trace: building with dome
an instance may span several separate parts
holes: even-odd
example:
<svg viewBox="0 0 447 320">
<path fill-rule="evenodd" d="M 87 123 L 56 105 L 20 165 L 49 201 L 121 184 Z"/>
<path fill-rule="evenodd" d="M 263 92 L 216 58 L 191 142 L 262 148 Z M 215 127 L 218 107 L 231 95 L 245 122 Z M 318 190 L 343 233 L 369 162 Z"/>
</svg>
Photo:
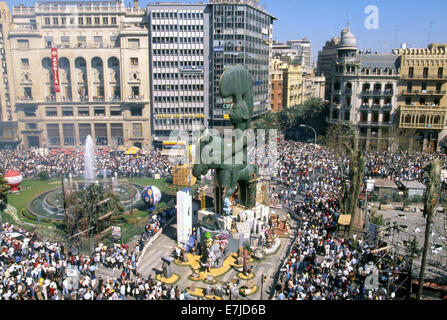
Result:
<svg viewBox="0 0 447 320">
<path fill-rule="evenodd" d="M 332 48 L 332 59 L 329 67 L 325 65 L 324 70 L 326 74 L 326 98 L 330 104 L 330 114 L 327 121 L 332 124 L 343 122 L 351 123 L 358 129 L 361 147 L 365 149 L 385 149 L 390 145 L 393 134 L 393 126 L 396 110 L 399 78 L 398 69 L 398 54 L 372 54 L 358 49 L 356 39 L 349 27 L 342 30 L 339 40 L 336 46 L 336 57 Z"/>
</svg>

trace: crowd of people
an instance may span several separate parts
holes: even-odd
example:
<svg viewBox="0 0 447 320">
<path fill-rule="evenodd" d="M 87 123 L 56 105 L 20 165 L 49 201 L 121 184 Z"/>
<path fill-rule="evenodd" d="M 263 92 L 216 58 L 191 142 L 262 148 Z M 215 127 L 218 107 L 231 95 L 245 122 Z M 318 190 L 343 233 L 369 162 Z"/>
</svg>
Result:
<svg viewBox="0 0 447 320">
<path fill-rule="evenodd" d="M 289 141 L 278 141 L 278 158 L 270 194 L 272 199 L 277 199 L 297 217 L 299 222 L 295 234 L 296 240 L 280 274 L 276 299 L 313 300 L 362 299 L 394 299 L 400 276 L 409 266 L 406 260 L 393 257 L 392 262 L 377 263 L 381 254 L 372 254 L 373 245 L 361 237 L 345 240 L 337 234 L 337 223 L 340 212 L 339 196 L 341 192 L 341 177 L 346 174 L 349 164 L 346 158 L 319 146 Z M 107 299 L 111 300 L 130 299 L 191 299 L 191 295 L 175 286 L 168 286 L 150 277 L 142 277 L 137 271 L 137 260 L 145 244 L 160 228 L 159 220 L 152 218 L 134 248 L 119 244 L 111 245 L 99 244 L 90 256 L 75 255 L 61 244 L 39 239 L 37 235 L 4 223 L 0 235 L 0 299 L 13 300 L 37 299 L 41 300 L 84 299 Z M 0 167 L 7 169 L 14 167 L 20 169 L 25 178 L 34 178 L 41 171 L 47 172 L 50 177 L 57 177 L 63 173 L 82 174 L 84 160 L 82 153 L 62 153 L 42 155 L 35 149 L 16 151 L 5 151 L 0 156 Z M 435 155 L 386 152 L 369 152 L 365 154 L 365 177 L 378 177 L 396 180 L 423 180 L 423 171 Z M 98 170 L 109 170 L 125 177 L 143 177 L 158 174 L 162 177 L 169 177 L 172 163 L 158 151 L 152 151 L 147 154 L 135 155 L 125 155 L 121 153 L 97 153 L 96 162 Z M 365 289 L 364 281 L 374 270 L 372 264 L 378 265 L 380 284 L 377 289 Z M 118 269 L 122 272 L 119 278 L 103 278 L 97 276 L 98 268 Z M 74 268 L 79 274 L 79 278 L 73 283 L 68 271 Z"/>
<path fill-rule="evenodd" d="M 154 279 L 151 275 L 147 278 L 140 275 L 136 270 L 138 257 L 141 252 L 141 247 L 152 237 L 159 226 L 158 220 L 151 219 L 146 227 L 145 231 L 132 250 L 127 244 L 114 244 L 110 246 L 100 243 L 91 255 L 74 254 L 62 244 L 40 239 L 37 235 L 7 223 L 1 225 L 0 236 L 0 300 L 124 300 L 128 299 L 145 300 L 186 300 L 192 298 L 188 292 L 182 291 L 176 286 L 169 286 Z M 115 278 L 97 276 L 99 267 L 110 269 L 117 269 L 121 271 L 120 276 Z"/>
<path fill-rule="evenodd" d="M 298 220 L 295 241 L 280 273 L 275 299 L 284 300 L 387 300 L 395 298 L 399 281 L 402 281 L 401 275 L 409 271 L 409 261 L 403 258 L 391 255 L 390 259 L 381 259 L 384 253 L 371 254 L 375 244 L 371 243 L 359 236 L 354 235 L 352 240 L 346 240 L 337 233 L 337 224 L 340 213 L 339 198 L 342 190 L 341 178 L 349 167 L 347 160 L 321 147 L 314 151 L 314 146 L 297 142 L 280 142 L 278 148 L 280 158 L 278 162 L 278 174 L 276 178 L 276 186 L 272 188 L 272 193 L 287 207 L 294 213 Z M 365 176 L 407 180 L 422 180 L 424 170 L 433 156 L 427 155 L 393 154 L 381 156 L 379 153 L 369 152 L 366 156 Z M 365 288 L 365 278 L 374 272 L 379 272 L 379 283 L 373 288 Z M 377 265 L 379 269 L 375 270 L 373 265 Z"/>
<path fill-rule="evenodd" d="M 45 153 L 38 149 L 33 148 L 25 150 L 3 150 L 0 154 L 0 168 L 6 171 L 15 168 L 21 172 L 24 178 L 37 178 L 39 173 L 46 172 L 50 178 L 59 177 L 63 174 L 67 174 L 71 173 L 74 177 L 82 177 L 84 170 L 84 154 L 75 150 L 55 153 L 50 152 Z M 121 177 L 134 178 L 149 177 L 153 177 L 158 174 L 162 177 L 170 177 L 172 165 L 167 156 L 162 155 L 160 151 L 149 151 L 144 154 L 126 154 L 123 152 L 114 151 L 110 152 L 97 152 L 96 157 L 96 167 L 99 172 L 111 174 L 117 173 Z"/>
</svg>

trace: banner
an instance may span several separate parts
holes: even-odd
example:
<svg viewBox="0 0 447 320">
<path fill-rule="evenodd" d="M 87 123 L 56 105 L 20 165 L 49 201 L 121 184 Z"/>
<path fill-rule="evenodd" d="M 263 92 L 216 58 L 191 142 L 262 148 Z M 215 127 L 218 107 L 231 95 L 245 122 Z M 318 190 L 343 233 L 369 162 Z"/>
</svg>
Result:
<svg viewBox="0 0 447 320">
<path fill-rule="evenodd" d="M 117 226 L 112 226 L 112 237 L 115 238 L 121 238 L 121 227 Z"/>
<path fill-rule="evenodd" d="M 443 169 L 445 170 L 441 170 L 441 178 L 443 182 L 447 183 L 447 170 Z"/>
<path fill-rule="evenodd" d="M 57 48 L 51 48 L 51 54 L 52 66 L 53 82 L 54 90 L 56 93 L 60 92 L 59 72 L 58 69 L 58 55 Z"/>
</svg>

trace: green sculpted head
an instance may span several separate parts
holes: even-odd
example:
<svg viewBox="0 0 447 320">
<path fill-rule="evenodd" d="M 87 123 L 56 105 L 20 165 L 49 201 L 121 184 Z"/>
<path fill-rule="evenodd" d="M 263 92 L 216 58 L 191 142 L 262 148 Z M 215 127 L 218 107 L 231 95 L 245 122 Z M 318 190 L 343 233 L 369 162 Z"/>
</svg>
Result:
<svg viewBox="0 0 447 320">
<path fill-rule="evenodd" d="M 236 65 L 229 68 L 224 72 L 221 78 L 219 87 L 222 98 L 226 98 L 233 97 L 233 105 L 229 113 L 230 120 L 235 128 L 243 130 L 250 128 L 253 109 L 253 80 L 248 70 L 243 65 Z"/>
</svg>

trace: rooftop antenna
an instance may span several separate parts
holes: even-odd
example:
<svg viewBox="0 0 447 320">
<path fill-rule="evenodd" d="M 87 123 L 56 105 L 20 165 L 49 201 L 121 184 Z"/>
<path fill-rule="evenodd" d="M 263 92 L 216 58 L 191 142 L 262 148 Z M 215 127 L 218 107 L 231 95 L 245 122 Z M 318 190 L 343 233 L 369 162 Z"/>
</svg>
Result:
<svg viewBox="0 0 447 320">
<path fill-rule="evenodd" d="M 397 44 L 398 32 L 400 30 L 396 29 L 395 32 L 394 47 L 395 48 L 397 48 Z"/>
<path fill-rule="evenodd" d="M 431 43 L 430 42 L 430 39 L 431 33 L 433 22 L 430 22 L 429 27 L 428 35 L 427 44 Z"/>
<path fill-rule="evenodd" d="M 350 32 L 350 27 L 349 14 L 347 9 L 346 14 L 346 20 L 347 28 Z"/>
</svg>

